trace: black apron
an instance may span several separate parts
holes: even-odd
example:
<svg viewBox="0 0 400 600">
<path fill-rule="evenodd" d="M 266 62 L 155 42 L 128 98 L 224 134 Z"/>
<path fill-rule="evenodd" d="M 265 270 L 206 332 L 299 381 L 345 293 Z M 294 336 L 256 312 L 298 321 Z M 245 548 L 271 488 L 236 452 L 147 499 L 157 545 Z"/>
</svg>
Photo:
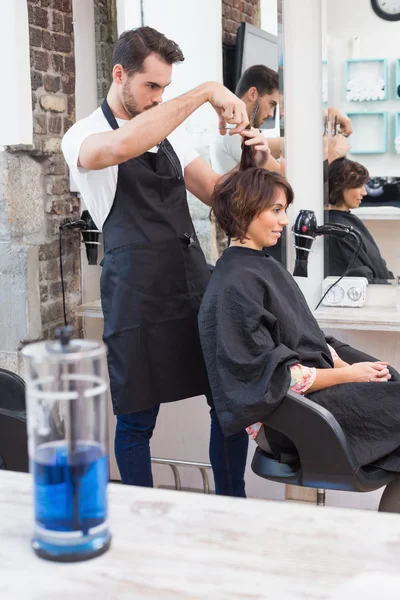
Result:
<svg viewBox="0 0 400 600">
<path fill-rule="evenodd" d="M 209 387 L 199 339 L 197 317 L 202 297 L 211 276 L 195 233 L 187 202 L 186 191 L 180 162 L 168 140 L 164 140 L 159 146 L 157 153 L 146 152 L 119 165 L 116 193 L 112 207 L 103 227 L 104 251 L 103 269 L 100 282 L 102 307 L 104 316 L 104 340 L 108 347 L 108 362 L 114 414 L 128 414 L 160 404 L 207 393 Z M 118 129 L 118 124 L 105 99 L 101 108 L 111 128 Z"/>
</svg>

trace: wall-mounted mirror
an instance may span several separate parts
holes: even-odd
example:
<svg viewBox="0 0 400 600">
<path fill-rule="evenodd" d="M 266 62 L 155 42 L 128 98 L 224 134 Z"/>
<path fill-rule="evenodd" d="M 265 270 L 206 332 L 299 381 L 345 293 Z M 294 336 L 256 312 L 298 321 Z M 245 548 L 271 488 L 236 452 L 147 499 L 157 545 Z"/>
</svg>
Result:
<svg viewBox="0 0 400 600">
<path fill-rule="evenodd" d="M 398 42 L 399 24 L 383 15 L 378 16 L 369 0 L 324 0 L 324 29 L 326 33 L 327 52 L 323 62 L 324 106 L 333 108 L 349 119 L 346 141 L 342 139 L 339 120 L 330 119 L 330 141 L 337 136 L 336 143 L 344 148 L 347 140 L 350 147 L 345 158 L 329 161 L 326 172 L 325 221 L 350 226 L 360 233 L 360 242 L 354 236 L 328 237 L 325 243 L 325 276 L 338 276 L 342 275 L 366 277 L 369 283 L 390 283 L 400 271 L 400 163 L 398 154 L 400 150 L 400 50 Z"/>
<path fill-rule="evenodd" d="M 283 154 L 283 92 L 282 51 L 282 25 L 280 0 L 262 0 L 254 3 L 254 18 L 242 21 L 237 30 L 234 49 L 224 44 L 224 84 L 245 102 L 251 125 L 261 131 L 268 139 L 271 153 L 266 168 L 283 174 L 285 170 Z M 211 141 L 210 150 L 210 158 L 213 169 L 220 174 L 226 174 L 240 162 L 242 137 L 238 136 L 220 136 L 217 132 Z M 286 265 L 286 236 L 285 233 L 270 251 L 272 256 Z M 224 11 L 231 15 L 230 8 L 226 7 Z"/>
</svg>

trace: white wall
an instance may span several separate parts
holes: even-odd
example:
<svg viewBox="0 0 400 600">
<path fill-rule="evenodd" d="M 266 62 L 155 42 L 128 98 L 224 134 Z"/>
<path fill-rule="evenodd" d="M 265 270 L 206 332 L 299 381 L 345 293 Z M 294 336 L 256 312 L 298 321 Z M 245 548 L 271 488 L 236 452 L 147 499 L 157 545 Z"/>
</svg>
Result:
<svg viewBox="0 0 400 600">
<path fill-rule="evenodd" d="M 32 144 L 33 138 L 32 111 L 29 42 L 28 13 L 26 0 L 3 0 L 0 4 L 0 68 L 1 80 L 4 86 L 0 97 L 0 146 L 23 144 Z"/>
<path fill-rule="evenodd" d="M 278 35 L 278 0 L 260 0 L 260 8 L 261 16 L 260 14 L 261 29 L 273 35 Z"/>
<path fill-rule="evenodd" d="M 288 212 L 290 222 L 288 229 L 289 270 L 293 271 L 293 240 L 290 229 L 300 209 L 307 209 L 315 211 L 318 223 L 323 224 L 323 163 L 322 140 L 322 76 L 321 71 L 322 53 L 321 30 L 321 9 L 320 0 L 285 0 L 283 9 L 284 29 L 284 69 L 285 137 L 285 148 L 287 177 L 293 187 L 295 194 L 294 204 Z M 309 278 L 295 278 L 313 309 L 319 300 L 323 273 L 323 244 L 320 237 L 313 243 L 313 250 L 309 259 Z M 299 23 L 303 23 L 304 27 L 299 27 Z"/>
<path fill-rule="evenodd" d="M 400 48 L 399 43 L 400 27 L 399 22 L 389 22 L 379 18 L 373 11 L 369 2 L 365 0 L 327 0 L 328 61 L 329 83 L 329 103 L 340 108 L 345 111 L 389 111 L 389 133 L 388 154 L 356 154 L 348 156 L 366 165 L 372 176 L 383 175 L 399 175 L 400 159 L 399 155 L 394 152 L 393 144 L 394 136 L 394 121 L 393 112 L 400 112 L 400 101 L 395 99 L 395 77 L 394 60 L 400 57 Z M 344 61 L 350 58 L 386 58 L 389 62 L 389 88 L 387 101 L 371 102 L 347 102 L 345 98 L 345 86 Z M 357 135 L 371 136 L 366 127 L 363 132 L 357 131 Z M 353 46 L 352 41 L 356 36 L 359 41 Z"/>
</svg>

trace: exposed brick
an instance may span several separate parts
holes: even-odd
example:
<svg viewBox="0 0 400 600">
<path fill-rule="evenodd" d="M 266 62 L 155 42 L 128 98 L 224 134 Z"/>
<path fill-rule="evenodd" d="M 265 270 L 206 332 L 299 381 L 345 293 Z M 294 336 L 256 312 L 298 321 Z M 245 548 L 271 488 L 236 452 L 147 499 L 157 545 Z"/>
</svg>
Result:
<svg viewBox="0 0 400 600">
<path fill-rule="evenodd" d="M 40 48 L 42 45 L 42 30 L 36 27 L 29 26 L 29 34 L 30 46 L 32 47 L 36 47 Z"/>
<path fill-rule="evenodd" d="M 32 90 L 36 90 L 43 85 L 43 74 L 37 71 L 31 71 L 31 84 Z"/>
<path fill-rule="evenodd" d="M 40 299 L 42 303 L 47 302 L 48 298 L 48 288 L 47 284 L 43 283 L 41 283 L 40 286 Z"/>
<path fill-rule="evenodd" d="M 49 67 L 49 57 L 46 51 L 32 49 L 31 52 L 31 67 L 36 70 L 46 72 Z"/>
<path fill-rule="evenodd" d="M 73 33 L 73 22 L 71 17 L 67 15 L 64 15 L 64 26 L 63 30 L 65 34 L 70 35 Z"/>
<path fill-rule="evenodd" d="M 34 7 L 30 4 L 28 2 L 28 21 L 30 25 L 34 23 Z"/>
<path fill-rule="evenodd" d="M 53 50 L 54 44 L 53 36 L 52 35 L 49 31 L 45 30 L 44 32 L 43 30 L 42 41 L 43 48 L 47 50 Z"/>
<path fill-rule="evenodd" d="M 42 305 L 41 310 L 42 323 L 48 323 L 62 318 L 63 314 L 63 307 L 62 298 Z"/>
<path fill-rule="evenodd" d="M 241 13 L 240 11 L 236 9 L 232 9 L 231 18 L 238 23 L 242 22 L 241 21 Z"/>
<path fill-rule="evenodd" d="M 63 16 L 62 12 L 54 11 L 52 13 L 52 20 L 51 27 L 52 31 L 59 33 L 62 33 L 64 29 Z"/>
<path fill-rule="evenodd" d="M 73 56 L 65 56 L 64 61 L 64 71 L 70 74 L 74 74 L 75 72 L 75 60 Z"/>
<path fill-rule="evenodd" d="M 42 261 L 47 261 L 51 259 L 59 257 L 59 244 L 58 240 L 53 241 L 53 242 L 40 246 L 39 251 L 39 261 L 44 262 Z"/>
<path fill-rule="evenodd" d="M 40 149 L 42 153 L 47 154 L 51 154 L 61 152 L 61 140 L 60 138 L 52 137 L 53 138 L 48 138 L 44 139 L 40 145 Z"/>
<path fill-rule="evenodd" d="M 45 186 L 47 195 L 56 196 L 61 195 L 67 193 L 69 190 L 69 186 L 67 181 L 64 177 L 60 176 L 47 176 Z M 53 200 L 50 205 L 46 208 L 46 212 L 52 214 L 61 215 L 65 214 L 66 210 L 66 205 L 65 201 Z"/>
<path fill-rule="evenodd" d="M 40 263 L 40 273 L 43 281 L 50 281 L 56 279 L 59 275 L 59 270 L 58 261 L 56 257 L 51 259 Z"/>
<path fill-rule="evenodd" d="M 57 93 L 60 89 L 60 77 L 56 76 L 53 76 L 49 74 L 45 74 L 43 80 L 44 87 L 45 91 L 53 93 Z"/>
<path fill-rule="evenodd" d="M 33 24 L 39 27 L 44 29 L 48 28 L 48 11 L 44 9 L 37 6 L 36 5 L 33 9 Z"/>
<path fill-rule="evenodd" d="M 57 281 L 59 282 L 54 282 L 50 283 L 49 288 L 50 297 L 57 297 L 61 295 L 62 293 L 62 288 L 61 281 Z"/>
<path fill-rule="evenodd" d="M 45 114 L 34 114 L 33 117 L 33 130 L 35 134 L 40 135 L 45 135 L 47 132 L 47 119 Z"/>
<path fill-rule="evenodd" d="M 63 118 L 64 128 L 64 134 L 71 128 L 74 123 L 72 120 L 67 117 L 65 117 Z"/>
<path fill-rule="evenodd" d="M 67 111 L 69 116 L 74 116 L 75 114 L 75 97 L 74 95 L 70 95 L 69 97 L 68 95 L 68 107 Z"/>
<path fill-rule="evenodd" d="M 54 52 L 51 56 L 52 66 L 53 70 L 61 74 L 64 70 L 64 59 L 63 55 Z"/>
<path fill-rule="evenodd" d="M 48 125 L 48 131 L 51 133 L 60 134 L 62 130 L 62 119 L 60 116 L 56 115 L 51 115 L 49 116 Z"/>
<path fill-rule="evenodd" d="M 72 73 L 72 75 L 67 74 L 62 76 L 61 81 L 62 79 L 62 89 L 63 93 L 68 94 L 74 94 L 75 90 L 75 77 Z"/>
<path fill-rule="evenodd" d="M 60 34 L 53 34 L 54 46 L 54 50 L 65 53 L 70 53 L 72 49 L 71 44 L 71 40 L 68 36 Z"/>
<path fill-rule="evenodd" d="M 40 97 L 40 103 L 43 109 L 47 111 L 56 112 L 60 113 L 65 112 L 66 106 L 65 98 L 47 94 Z"/>
<path fill-rule="evenodd" d="M 53 8 L 62 12 L 71 13 L 72 9 L 71 2 L 71 0 L 53 0 Z"/>
<path fill-rule="evenodd" d="M 46 169 L 45 173 L 49 175 L 61 175 L 65 176 L 67 173 L 67 169 L 65 160 L 63 155 L 54 155 L 47 160 Z"/>
</svg>

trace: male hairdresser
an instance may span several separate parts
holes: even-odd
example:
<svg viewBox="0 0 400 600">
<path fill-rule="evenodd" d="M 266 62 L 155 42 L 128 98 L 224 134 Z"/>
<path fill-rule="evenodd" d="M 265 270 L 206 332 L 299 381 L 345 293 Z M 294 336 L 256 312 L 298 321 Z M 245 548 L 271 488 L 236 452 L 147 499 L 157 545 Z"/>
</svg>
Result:
<svg viewBox="0 0 400 600">
<path fill-rule="evenodd" d="M 245 71 L 237 85 L 235 93 L 244 102 L 249 120 L 253 128 L 259 129 L 266 120 L 273 117 L 279 102 L 279 81 L 277 73 L 264 65 L 254 65 Z M 210 147 L 210 157 L 212 168 L 221 175 L 226 174 L 239 164 L 241 156 L 241 136 L 220 135 L 216 133 L 213 137 Z M 267 169 L 284 174 L 284 160 L 280 158 L 281 151 L 280 146 L 280 138 L 268 138 L 270 152 L 264 165 Z"/>
<path fill-rule="evenodd" d="M 254 128 L 260 128 L 266 120 L 273 117 L 280 101 L 279 88 L 279 79 L 277 73 L 264 65 L 253 65 L 244 72 L 237 85 L 235 93 L 245 104 L 249 120 Z M 223 175 L 235 168 L 240 161 L 241 153 L 241 141 L 240 136 L 214 135 L 210 147 L 210 158 L 213 169 L 218 173 Z M 345 138 L 352 133 L 352 126 L 350 118 L 334 107 L 330 107 L 326 112 L 326 118 L 330 120 L 332 127 L 336 124 L 337 130 L 329 142 L 329 152 L 328 159 L 329 163 L 346 155 L 350 147 Z M 284 160 L 281 156 L 281 146 L 282 138 L 268 138 L 270 153 L 265 164 L 265 168 L 285 174 L 285 165 Z M 284 109 L 280 105 L 281 115 Z"/>
<path fill-rule="evenodd" d="M 63 138 L 63 151 L 76 183 L 95 222 L 103 233 L 105 254 L 101 279 L 101 298 L 104 317 L 104 339 L 108 347 L 108 361 L 113 408 L 117 418 L 115 453 L 123 484 L 152 486 L 152 479 L 149 442 L 155 426 L 160 404 L 206 394 L 211 411 L 211 430 L 210 453 L 217 494 L 244 496 L 244 473 L 248 443 L 246 432 L 224 439 L 215 413 L 202 356 L 197 327 L 197 314 L 210 274 L 190 217 L 186 194 L 186 188 L 207 205 L 219 177 L 198 155 L 188 141 L 182 123 L 203 104 L 210 103 L 217 112 L 221 130 L 228 124 L 255 149 L 257 161 L 264 165 L 269 149 L 262 135 L 246 130 L 248 119 L 245 104 L 219 83 L 205 83 L 175 99 L 162 103 L 163 91 L 171 83 L 172 65 L 185 59 L 177 44 L 149 26 L 122 33 L 116 44 L 113 57 L 112 85 L 101 107 L 88 117 L 75 124 Z"/>
</svg>

